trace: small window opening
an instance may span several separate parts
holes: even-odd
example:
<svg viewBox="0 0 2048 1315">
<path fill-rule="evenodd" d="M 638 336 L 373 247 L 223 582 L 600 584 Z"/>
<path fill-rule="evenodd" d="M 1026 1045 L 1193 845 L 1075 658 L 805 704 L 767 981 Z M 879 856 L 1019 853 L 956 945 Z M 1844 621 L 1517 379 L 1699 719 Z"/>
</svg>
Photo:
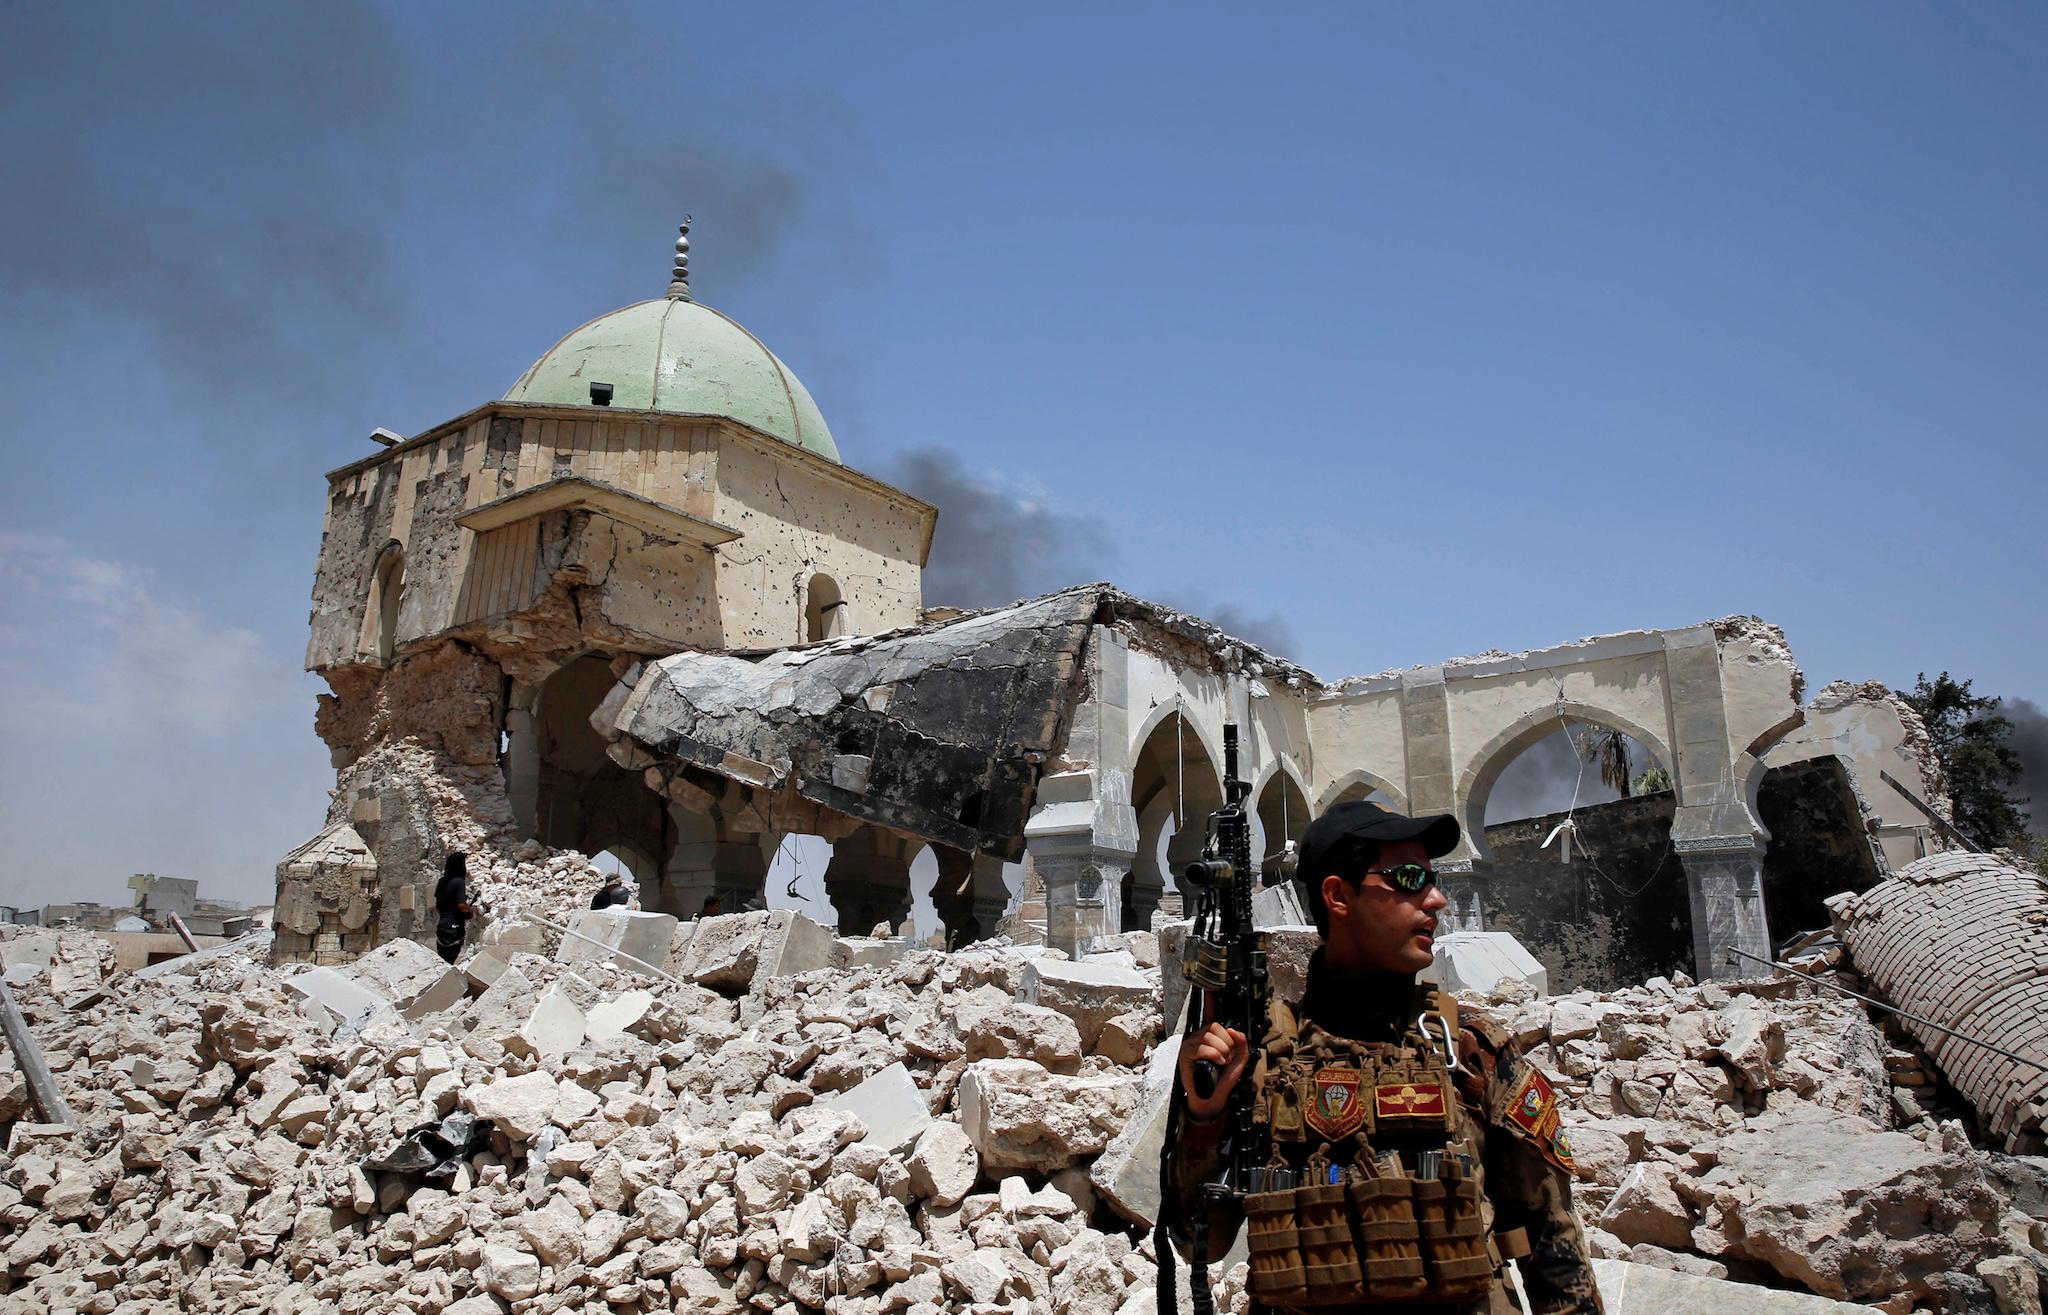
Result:
<svg viewBox="0 0 2048 1315">
<path fill-rule="evenodd" d="M 813 642 L 841 637 L 849 633 L 848 604 L 836 582 L 830 577 L 821 573 L 812 577 L 806 589 L 806 641 Z"/>
<path fill-rule="evenodd" d="M 371 603 L 371 613 L 374 620 L 373 651 L 380 660 L 388 660 L 393 656 L 404 580 L 403 551 L 395 548 L 388 552 L 378 567 Z"/>
</svg>

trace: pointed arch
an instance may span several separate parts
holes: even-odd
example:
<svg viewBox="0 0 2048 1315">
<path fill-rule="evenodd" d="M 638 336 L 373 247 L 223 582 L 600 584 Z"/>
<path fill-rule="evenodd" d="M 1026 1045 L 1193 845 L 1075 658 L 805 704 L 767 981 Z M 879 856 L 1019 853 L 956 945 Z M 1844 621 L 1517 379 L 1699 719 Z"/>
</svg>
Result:
<svg viewBox="0 0 2048 1315">
<path fill-rule="evenodd" d="M 405 577 L 405 553 L 403 545 L 392 539 L 380 551 L 372 571 L 372 583 L 366 599 L 365 614 L 359 637 L 359 650 L 381 661 L 388 661 L 394 656 Z"/>
<path fill-rule="evenodd" d="M 1474 858 L 1490 859 L 1492 855 L 1485 836 L 1485 806 L 1503 770 L 1523 751 L 1558 730 L 1573 725 L 1589 724 L 1622 732 L 1648 749 L 1671 776 L 1678 805 L 1689 803 L 1678 764 L 1663 737 L 1612 711 L 1573 701 L 1562 700 L 1522 715 L 1467 760 L 1457 777 L 1456 812 Z"/>
<path fill-rule="evenodd" d="M 1326 787 L 1316 805 L 1316 812 L 1320 814 L 1339 803 L 1354 799 L 1363 799 L 1376 792 L 1391 802 L 1393 811 L 1407 813 L 1409 806 L 1406 794 L 1385 778 L 1364 769 L 1355 769 L 1340 776 Z"/>
</svg>

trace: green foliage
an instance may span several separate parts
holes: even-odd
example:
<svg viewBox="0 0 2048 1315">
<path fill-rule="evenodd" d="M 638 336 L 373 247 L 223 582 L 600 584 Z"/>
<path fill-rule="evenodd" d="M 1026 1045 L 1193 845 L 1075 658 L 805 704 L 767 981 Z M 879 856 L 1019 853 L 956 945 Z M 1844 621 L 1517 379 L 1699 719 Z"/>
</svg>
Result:
<svg viewBox="0 0 2048 1315">
<path fill-rule="evenodd" d="M 1903 697 L 1925 721 L 1954 806 L 1953 824 L 1976 845 L 1986 848 L 2003 846 L 2034 853 L 2037 841 L 2028 833 L 2024 799 L 2011 792 L 2022 776 L 2022 762 L 2009 742 L 2013 723 L 1996 711 L 2001 699 L 1973 695 L 1970 680 L 1956 681 L 1944 670 L 1931 682 L 1920 672 L 1914 690 Z"/>
<path fill-rule="evenodd" d="M 1667 772 L 1659 765 L 1653 763 L 1633 781 L 1634 792 L 1639 795 L 1672 790 L 1673 784 Z"/>
<path fill-rule="evenodd" d="M 1596 727 L 1580 733 L 1575 742 L 1582 760 L 1598 765 L 1602 781 L 1625 799 L 1631 795 L 1631 767 L 1629 741 L 1622 731 Z"/>
</svg>

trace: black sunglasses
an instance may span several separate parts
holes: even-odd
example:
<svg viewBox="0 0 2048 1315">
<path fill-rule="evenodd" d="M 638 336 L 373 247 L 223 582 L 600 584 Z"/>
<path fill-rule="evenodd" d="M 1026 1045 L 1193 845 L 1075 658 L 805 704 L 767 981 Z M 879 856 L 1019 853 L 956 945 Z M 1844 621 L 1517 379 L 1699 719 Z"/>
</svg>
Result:
<svg viewBox="0 0 2048 1315">
<path fill-rule="evenodd" d="M 1408 863 L 1385 868 L 1367 869 L 1367 875 L 1380 875 L 1386 877 L 1395 888 L 1407 893 L 1420 892 L 1439 882 L 1437 871 L 1422 864 Z"/>
</svg>

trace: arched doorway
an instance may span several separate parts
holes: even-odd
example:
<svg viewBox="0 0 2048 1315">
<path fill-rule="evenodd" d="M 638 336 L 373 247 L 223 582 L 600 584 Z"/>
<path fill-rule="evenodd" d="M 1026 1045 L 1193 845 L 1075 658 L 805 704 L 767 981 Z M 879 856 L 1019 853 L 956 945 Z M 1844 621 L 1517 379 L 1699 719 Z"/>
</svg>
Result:
<svg viewBox="0 0 2048 1315">
<path fill-rule="evenodd" d="M 805 589 L 805 642 L 813 642 L 842 637 L 848 633 L 848 604 L 838 583 L 828 575 L 819 572 L 811 577 Z"/>
<path fill-rule="evenodd" d="M 381 661 L 388 661 L 394 656 L 405 576 L 405 556 L 402 546 L 394 542 L 387 546 L 378 559 L 367 604 L 360 648 Z"/>
<path fill-rule="evenodd" d="M 1166 710 L 1147 729 L 1132 765 L 1132 805 L 1139 823 L 1138 849 L 1123 894 L 1122 925 L 1125 930 L 1143 930 L 1166 892 L 1180 893 L 1179 883 L 1171 874 L 1199 855 L 1209 815 L 1223 803 L 1220 769 L 1194 724 L 1176 710 Z"/>
<path fill-rule="evenodd" d="M 1611 986 L 1692 967 L 1692 920 L 1685 871 L 1670 841 L 1677 804 L 1672 765 L 1653 735 L 1596 709 L 1575 708 L 1532 717 L 1496 738 L 1474 761 L 1464 815 L 1471 847 L 1484 867 L 1485 926 L 1513 934 L 1550 969 L 1552 991 Z"/>
</svg>

